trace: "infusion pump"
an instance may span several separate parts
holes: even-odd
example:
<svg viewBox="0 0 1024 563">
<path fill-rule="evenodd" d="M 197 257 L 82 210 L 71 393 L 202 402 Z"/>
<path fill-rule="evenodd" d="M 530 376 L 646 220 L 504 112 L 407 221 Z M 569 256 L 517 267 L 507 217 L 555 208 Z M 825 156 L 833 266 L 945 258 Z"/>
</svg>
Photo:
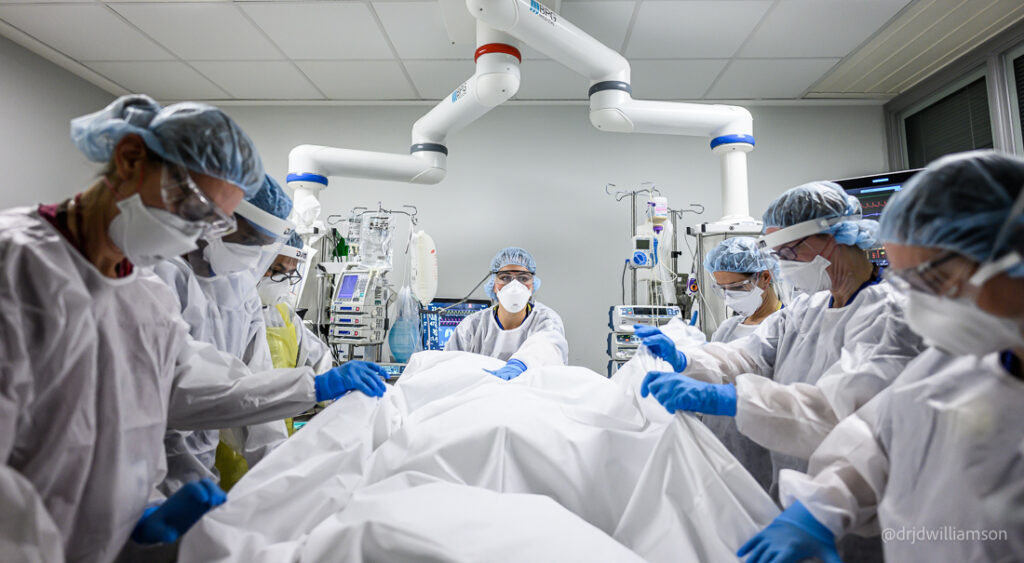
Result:
<svg viewBox="0 0 1024 563">
<path fill-rule="evenodd" d="M 331 314 L 330 344 L 369 345 L 383 343 L 386 331 L 386 290 L 382 271 L 376 268 L 369 268 L 356 264 L 349 265 L 338 275 L 330 310 Z"/>
</svg>

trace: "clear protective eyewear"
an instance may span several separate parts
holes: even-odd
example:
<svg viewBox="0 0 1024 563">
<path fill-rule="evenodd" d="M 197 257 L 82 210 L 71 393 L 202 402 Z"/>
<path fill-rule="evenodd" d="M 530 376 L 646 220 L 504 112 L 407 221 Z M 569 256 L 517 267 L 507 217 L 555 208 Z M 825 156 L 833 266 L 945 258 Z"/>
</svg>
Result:
<svg viewBox="0 0 1024 563">
<path fill-rule="evenodd" d="M 973 261 L 953 251 L 947 251 L 930 260 L 913 267 L 899 270 L 888 268 L 883 273 L 883 278 L 898 289 L 904 292 L 911 289 L 934 296 L 952 298 L 960 293 L 963 286 L 973 269 Z M 963 262 L 957 267 L 953 262 L 959 258 Z"/>
<path fill-rule="evenodd" d="M 203 237 L 210 238 L 224 235 L 233 232 L 236 228 L 236 223 L 233 217 L 222 210 L 212 201 L 205 194 L 192 178 L 187 168 L 169 163 L 164 163 L 161 180 L 161 193 L 167 210 L 192 223 L 203 226 Z"/>
<path fill-rule="evenodd" d="M 270 279 L 275 282 L 281 282 L 288 281 L 290 285 L 294 285 L 300 282 L 303 276 L 296 270 L 289 272 L 281 270 L 271 270 Z"/>
<path fill-rule="evenodd" d="M 814 234 L 809 236 L 804 237 L 791 244 L 781 247 L 777 250 L 772 250 L 768 251 L 772 257 L 778 260 L 795 261 L 798 256 L 796 249 Z"/>
<path fill-rule="evenodd" d="M 508 284 L 514 281 L 518 281 L 522 284 L 525 285 L 533 282 L 534 277 L 534 273 L 526 271 L 499 271 L 491 273 L 496 276 L 495 277 L 497 283 Z"/>
<path fill-rule="evenodd" d="M 718 297 L 724 299 L 727 291 L 739 291 L 748 292 L 753 291 L 757 284 L 758 273 L 754 273 L 747 279 L 725 284 L 720 284 L 716 283 L 712 284 L 712 288 Z"/>
</svg>

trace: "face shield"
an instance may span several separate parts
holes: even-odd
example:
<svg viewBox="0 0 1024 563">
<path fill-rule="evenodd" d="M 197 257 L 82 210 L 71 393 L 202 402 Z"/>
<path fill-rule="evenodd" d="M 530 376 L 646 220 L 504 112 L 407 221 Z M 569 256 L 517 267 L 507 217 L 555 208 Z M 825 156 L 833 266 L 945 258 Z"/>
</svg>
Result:
<svg viewBox="0 0 1024 563">
<path fill-rule="evenodd" d="M 795 260 L 795 244 L 791 246 L 786 246 L 790 243 L 796 243 L 817 234 L 824 233 L 837 224 L 848 221 L 860 221 L 862 217 L 858 214 L 847 216 L 815 219 L 795 224 L 761 236 L 758 240 L 759 247 L 771 256 L 780 260 Z"/>
<path fill-rule="evenodd" d="M 253 272 L 259 275 L 266 271 L 294 230 L 295 226 L 290 222 L 275 216 L 246 201 L 241 201 L 235 211 L 237 228 L 235 232 L 223 238 L 224 242 L 259 248 L 259 259 L 252 268 Z"/>
</svg>

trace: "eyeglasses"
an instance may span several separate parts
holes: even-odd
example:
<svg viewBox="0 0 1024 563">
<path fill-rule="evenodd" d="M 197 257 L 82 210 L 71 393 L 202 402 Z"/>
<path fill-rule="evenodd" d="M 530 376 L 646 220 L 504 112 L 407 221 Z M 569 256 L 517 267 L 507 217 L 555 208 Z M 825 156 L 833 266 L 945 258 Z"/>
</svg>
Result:
<svg viewBox="0 0 1024 563">
<path fill-rule="evenodd" d="M 777 259 L 791 261 L 796 260 L 797 256 L 796 248 L 805 242 L 810 236 L 800 239 L 789 245 L 781 247 L 778 251 L 770 251 L 770 254 Z"/>
<path fill-rule="evenodd" d="M 288 281 L 292 286 L 302 280 L 302 275 L 297 271 L 286 272 L 281 270 L 273 270 L 269 276 L 272 281 L 277 282 L 281 282 Z"/>
<path fill-rule="evenodd" d="M 497 282 L 502 284 L 506 284 L 510 283 L 514 280 L 519 282 L 525 285 L 532 282 L 534 278 L 534 274 L 526 271 L 498 271 L 493 273 Z"/>
<path fill-rule="evenodd" d="M 727 291 L 752 291 L 756 285 L 758 276 L 758 273 L 754 273 L 747 279 L 725 284 L 712 283 L 712 288 L 719 297 L 724 299 Z"/>
<path fill-rule="evenodd" d="M 164 201 L 169 211 L 176 214 L 186 221 L 202 225 L 204 230 L 202 235 L 207 238 L 225 235 L 232 232 L 236 229 L 236 223 L 233 216 L 227 214 L 208 198 L 191 177 L 186 168 L 170 164 L 165 164 L 161 180 L 161 190 Z"/>
<path fill-rule="evenodd" d="M 934 258 L 915 267 L 898 270 L 890 268 L 883 273 L 883 278 L 902 290 L 912 289 L 925 293 L 941 297 L 952 297 L 960 293 L 962 282 L 957 280 L 965 280 L 969 275 L 972 268 L 971 262 L 965 259 L 962 265 L 952 271 L 948 268 L 940 269 L 943 265 L 951 262 L 956 259 L 965 257 L 953 251 L 948 251 Z"/>
</svg>

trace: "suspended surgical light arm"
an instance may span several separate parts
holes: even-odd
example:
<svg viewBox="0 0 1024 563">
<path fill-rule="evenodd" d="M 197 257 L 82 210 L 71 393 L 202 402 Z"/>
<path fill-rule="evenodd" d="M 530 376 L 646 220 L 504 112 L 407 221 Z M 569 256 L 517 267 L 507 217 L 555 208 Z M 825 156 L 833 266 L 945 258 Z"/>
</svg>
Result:
<svg viewBox="0 0 1024 563">
<path fill-rule="evenodd" d="M 510 98 L 517 92 L 520 80 L 519 64 L 521 56 L 514 40 L 506 34 L 494 30 L 482 22 L 477 22 L 477 47 L 475 55 L 476 68 L 475 73 L 413 125 L 409 154 L 397 154 L 312 145 L 298 145 L 289 154 L 288 186 L 295 191 L 293 217 L 300 233 L 310 233 L 321 212 L 317 194 L 328 185 L 328 177 L 335 176 L 395 181 L 422 184 L 436 184 L 445 177 L 448 151 L 446 144 L 447 136 L 471 123 Z"/>
<path fill-rule="evenodd" d="M 591 123 L 600 130 L 614 132 L 666 134 L 709 137 L 712 152 L 721 156 L 723 212 L 722 221 L 753 222 L 749 215 L 747 187 L 746 153 L 753 149 L 752 117 L 746 109 L 737 106 L 634 100 L 631 95 L 630 66 L 626 59 L 536 0 L 465 0 L 470 14 L 490 27 L 507 33 L 589 79 L 590 117 Z"/>
</svg>

